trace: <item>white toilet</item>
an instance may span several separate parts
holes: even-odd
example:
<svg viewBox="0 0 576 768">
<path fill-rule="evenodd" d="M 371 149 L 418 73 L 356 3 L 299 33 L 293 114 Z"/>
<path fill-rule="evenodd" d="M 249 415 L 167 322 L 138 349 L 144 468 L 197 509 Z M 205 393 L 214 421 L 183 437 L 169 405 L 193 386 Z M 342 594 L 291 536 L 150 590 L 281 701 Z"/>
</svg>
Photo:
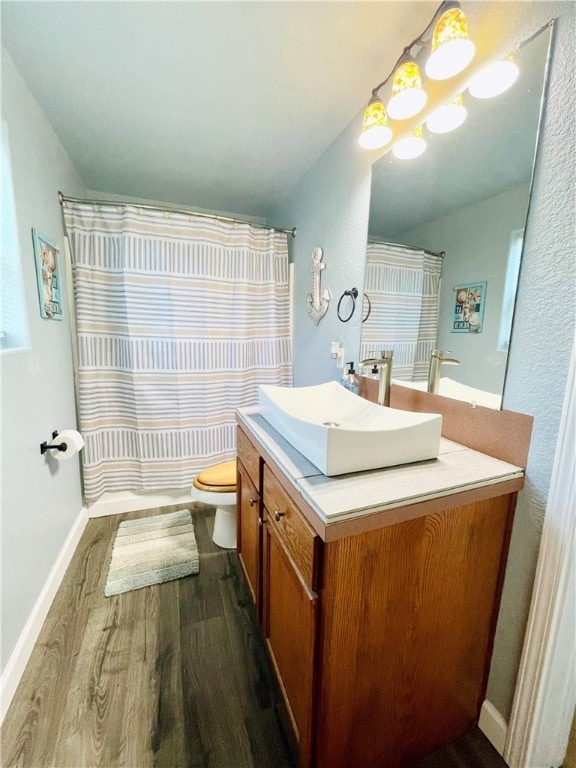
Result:
<svg viewBox="0 0 576 768">
<path fill-rule="evenodd" d="M 228 549 L 236 549 L 236 459 L 212 466 L 201 472 L 194 480 L 191 490 L 191 496 L 196 501 L 215 506 L 216 510 L 213 534 L 213 541 L 217 546 Z"/>
</svg>

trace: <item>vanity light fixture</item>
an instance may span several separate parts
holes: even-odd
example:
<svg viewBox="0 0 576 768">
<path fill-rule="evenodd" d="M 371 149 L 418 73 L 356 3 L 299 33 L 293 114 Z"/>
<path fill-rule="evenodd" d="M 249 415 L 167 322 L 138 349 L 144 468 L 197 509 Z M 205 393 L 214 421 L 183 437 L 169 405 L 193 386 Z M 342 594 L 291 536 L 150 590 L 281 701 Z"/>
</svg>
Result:
<svg viewBox="0 0 576 768">
<path fill-rule="evenodd" d="M 432 52 L 424 68 L 429 78 L 439 80 L 451 77 L 463 71 L 470 63 L 475 53 L 475 46 L 468 38 L 467 22 L 458 0 L 443 0 L 427 27 L 421 34 L 405 47 L 389 75 L 372 90 L 372 96 L 364 114 L 362 134 L 359 139 L 360 146 L 366 149 L 375 149 L 383 147 L 393 139 L 393 132 L 388 122 L 388 117 L 394 120 L 406 120 L 418 114 L 426 105 L 429 97 L 423 88 L 420 69 L 413 56 L 414 49 L 418 55 L 431 42 Z M 379 94 L 380 90 L 392 79 L 392 95 L 387 105 L 387 113 Z"/>
<path fill-rule="evenodd" d="M 469 93 L 476 98 L 483 99 L 487 99 L 500 95 L 510 88 L 517 81 L 519 74 L 519 68 L 511 55 L 503 60 L 489 65 L 480 70 L 472 79 L 468 87 Z"/>
<path fill-rule="evenodd" d="M 408 58 L 398 65 L 394 75 L 392 87 L 392 96 L 387 105 L 388 114 L 391 118 L 399 120 L 411 118 L 418 113 L 425 107 L 428 97 L 422 86 L 420 70 L 414 59 Z"/>
<path fill-rule="evenodd" d="M 416 158 L 423 154 L 427 147 L 427 143 L 423 136 L 423 127 L 419 126 L 407 137 L 397 142 L 392 148 L 392 152 L 396 158 L 404 160 Z"/>
<path fill-rule="evenodd" d="M 387 115 L 383 104 L 377 94 L 373 94 L 364 114 L 363 126 L 363 130 L 359 140 L 360 146 L 365 149 L 376 149 L 385 146 L 392 138 L 392 131 L 388 125 Z"/>
<path fill-rule="evenodd" d="M 462 94 L 458 94 L 455 98 L 432 113 L 426 120 L 426 127 L 431 133 L 442 134 L 450 132 L 456 129 L 462 125 L 466 119 L 468 114 L 467 110 L 463 103 L 463 98 Z"/>
</svg>

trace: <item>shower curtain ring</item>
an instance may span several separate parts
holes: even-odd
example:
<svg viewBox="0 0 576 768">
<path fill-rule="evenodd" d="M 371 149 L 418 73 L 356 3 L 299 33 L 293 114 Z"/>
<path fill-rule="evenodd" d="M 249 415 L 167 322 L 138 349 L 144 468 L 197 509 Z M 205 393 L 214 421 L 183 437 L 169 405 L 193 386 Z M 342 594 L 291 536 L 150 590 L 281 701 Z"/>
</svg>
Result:
<svg viewBox="0 0 576 768">
<path fill-rule="evenodd" d="M 367 294 L 364 291 L 363 295 L 363 298 L 367 304 L 368 308 L 365 316 L 363 317 L 362 322 L 363 323 L 367 321 L 370 315 L 371 311 L 371 303 L 369 298 Z"/>
</svg>

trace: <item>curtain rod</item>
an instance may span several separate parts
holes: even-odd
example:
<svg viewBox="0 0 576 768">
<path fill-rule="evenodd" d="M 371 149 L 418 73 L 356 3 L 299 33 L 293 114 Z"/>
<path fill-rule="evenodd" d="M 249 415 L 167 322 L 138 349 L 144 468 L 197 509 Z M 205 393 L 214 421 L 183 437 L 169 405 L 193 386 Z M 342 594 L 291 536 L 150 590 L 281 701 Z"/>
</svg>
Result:
<svg viewBox="0 0 576 768">
<path fill-rule="evenodd" d="M 287 229 L 278 228 L 268 225 L 215 214 L 193 211 L 194 210 L 179 209 L 165 206 L 121 201 L 97 200 L 89 200 L 67 196 L 59 191 L 58 196 L 61 205 L 65 202 L 77 203 L 91 205 L 108 205 L 118 207 L 118 206 L 127 205 L 147 210 L 152 210 L 186 215 L 190 215 L 235 223 L 246 224 L 255 227 L 289 234 L 294 238 L 297 232 L 297 228 Z"/>
<path fill-rule="evenodd" d="M 420 248 L 403 244 L 394 243 L 385 241 L 372 240 L 368 240 L 368 244 L 373 244 L 389 246 L 393 247 L 402 248 L 415 251 L 423 251 L 428 254 L 441 258 L 445 258 L 445 251 L 435 252 L 425 248 Z"/>
</svg>

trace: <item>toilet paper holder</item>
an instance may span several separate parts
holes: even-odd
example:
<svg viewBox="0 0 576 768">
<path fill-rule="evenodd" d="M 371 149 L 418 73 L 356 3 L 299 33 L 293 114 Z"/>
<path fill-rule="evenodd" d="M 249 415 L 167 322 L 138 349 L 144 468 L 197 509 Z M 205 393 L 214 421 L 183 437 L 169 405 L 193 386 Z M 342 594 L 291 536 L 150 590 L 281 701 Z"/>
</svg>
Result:
<svg viewBox="0 0 576 768">
<path fill-rule="evenodd" d="M 67 443 L 63 442 L 60 444 L 48 444 L 46 440 L 40 444 L 40 449 L 42 456 L 47 450 L 54 449 L 60 451 L 67 451 Z M 56 439 L 59 433 L 57 430 L 52 432 L 52 440 Z"/>
</svg>

